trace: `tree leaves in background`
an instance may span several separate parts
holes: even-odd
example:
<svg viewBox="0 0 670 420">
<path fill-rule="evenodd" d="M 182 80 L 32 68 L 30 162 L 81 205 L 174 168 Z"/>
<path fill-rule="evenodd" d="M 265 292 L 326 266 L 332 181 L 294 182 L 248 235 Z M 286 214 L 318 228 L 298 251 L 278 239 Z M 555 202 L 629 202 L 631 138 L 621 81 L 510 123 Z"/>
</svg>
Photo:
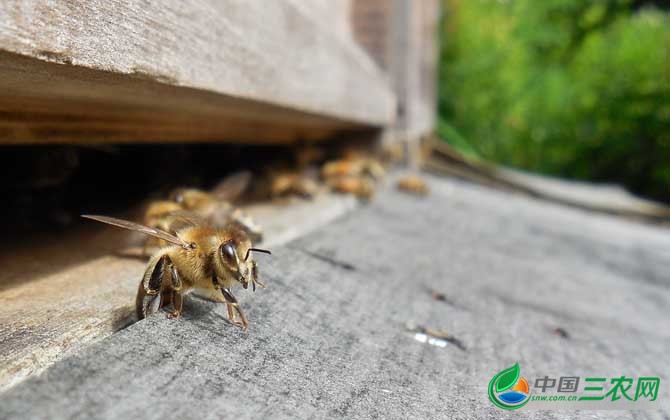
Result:
<svg viewBox="0 0 670 420">
<path fill-rule="evenodd" d="M 641 194 L 670 201 L 670 13 L 647 7 L 634 9 L 629 0 L 447 0 L 444 6 L 440 75 L 439 109 L 441 122 L 437 132 L 459 147 L 464 145 L 484 158 L 508 165 L 555 175 L 587 180 L 618 182 Z"/>
</svg>

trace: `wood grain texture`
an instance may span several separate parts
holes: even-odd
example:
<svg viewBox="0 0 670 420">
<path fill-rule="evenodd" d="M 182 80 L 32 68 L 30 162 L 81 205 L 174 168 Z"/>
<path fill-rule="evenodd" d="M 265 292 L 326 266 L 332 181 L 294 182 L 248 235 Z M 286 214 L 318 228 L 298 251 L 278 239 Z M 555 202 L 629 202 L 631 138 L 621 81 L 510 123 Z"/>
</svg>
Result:
<svg viewBox="0 0 670 420">
<path fill-rule="evenodd" d="M 399 135 L 409 141 L 417 141 L 421 136 L 431 133 L 434 128 L 436 115 L 437 93 L 438 45 L 438 27 L 440 12 L 440 2 L 436 0 L 426 0 L 415 2 L 409 2 L 402 0 L 393 0 L 392 40 L 390 47 L 390 64 L 389 68 L 399 103 L 398 120 L 396 128 Z"/>
<path fill-rule="evenodd" d="M 225 306 L 188 298 L 183 318 L 172 320 L 158 313 L 58 363 L 41 375 L 0 394 L 0 418 L 7 419 L 128 419 L 141 413 L 143 419 L 187 418 L 280 419 L 340 418 L 353 419 L 574 419 L 576 411 L 515 411 L 511 417 L 491 403 L 485 388 L 495 373 L 518 362 L 526 378 L 574 376 L 659 376 L 664 384 L 668 379 L 670 335 L 666 314 L 670 299 L 667 268 L 670 263 L 670 235 L 668 231 L 457 181 L 426 176 L 432 193 L 423 199 L 393 190 L 381 193 L 377 200 L 314 232 L 276 249 L 261 269 L 268 288 L 253 295 L 240 293 L 251 327 L 247 333 L 227 323 Z M 411 324 L 448 332 L 462 341 L 463 349 L 451 343 L 432 345 L 414 332 Z M 616 412 L 620 419 L 668 418 L 670 401 L 658 396 L 659 411 Z M 610 419 L 614 411 L 588 411 L 589 419 Z M 444 300 L 434 299 L 431 290 L 444 294 Z M 555 332 L 559 327 L 567 333 L 567 338 Z"/>
<path fill-rule="evenodd" d="M 23 239 L 20 243 L 5 247 L 0 253 L 0 377 L 0 390 L 8 388 L 30 376 L 39 373 L 58 360 L 81 349 L 87 345 L 110 335 L 134 321 L 134 301 L 137 288 L 145 267 L 145 259 L 137 258 L 143 238 L 141 234 L 90 223 L 68 234 Z M 264 227 L 265 239 L 261 246 L 270 248 L 295 238 L 331 221 L 354 207 L 356 203 L 353 197 L 334 196 L 324 194 L 309 202 L 301 201 L 281 206 L 264 204 L 253 205 L 246 210 Z"/>
<path fill-rule="evenodd" d="M 395 107 L 391 89 L 369 57 L 348 37 L 342 35 L 343 28 L 331 28 L 317 17 L 343 5 L 308 7 L 291 0 L 256 2 L 200 0 L 185 5 L 179 2 L 146 3 L 135 1 L 51 2 L 41 0 L 13 1 L 0 3 L 0 99 L 0 142 L 73 142 L 90 134 L 91 141 L 133 141 L 141 137 L 145 141 L 216 141 L 220 139 L 250 141 L 283 141 L 329 137 L 336 131 L 383 126 L 393 122 Z"/>
<path fill-rule="evenodd" d="M 425 156 L 422 163 L 424 169 L 445 175 L 453 176 L 501 189 L 518 192 L 545 199 L 554 202 L 591 211 L 618 215 L 655 223 L 667 224 L 670 220 L 670 206 L 635 196 L 620 186 L 613 184 L 596 184 L 585 182 L 564 180 L 536 174 L 528 173 L 494 164 L 465 157 L 441 139 L 431 138 L 424 143 Z"/>
</svg>

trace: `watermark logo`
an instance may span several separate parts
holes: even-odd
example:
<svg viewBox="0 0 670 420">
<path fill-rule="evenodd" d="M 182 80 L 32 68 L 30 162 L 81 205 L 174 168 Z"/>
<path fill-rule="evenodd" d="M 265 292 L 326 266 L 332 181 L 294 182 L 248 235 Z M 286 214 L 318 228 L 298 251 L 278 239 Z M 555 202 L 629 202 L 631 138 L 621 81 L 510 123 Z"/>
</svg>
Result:
<svg viewBox="0 0 670 420">
<path fill-rule="evenodd" d="M 514 410 L 523 407 L 530 399 L 531 393 L 528 383 L 525 378 L 520 377 L 520 369 L 518 363 L 513 366 L 500 372 L 493 377 L 489 384 L 488 391 L 489 397 L 494 404 L 499 407 L 508 410 Z"/>
<path fill-rule="evenodd" d="M 575 409 L 580 410 L 595 409 L 634 410 L 657 409 L 661 378 L 652 376 L 629 377 L 622 375 L 608 378 L 603 376 L 595 377 L 565 376 L 551 377 L 547 375 L 539 376 L 529 383 L 525 378 L 521 377 L 519 364 L 515 365 L 496 374 L 489 383 L 488 395 L 493 404 L 502 409 L 515 410 L 520 408 L 542 410 L 566 410 Z"/>
</svg>

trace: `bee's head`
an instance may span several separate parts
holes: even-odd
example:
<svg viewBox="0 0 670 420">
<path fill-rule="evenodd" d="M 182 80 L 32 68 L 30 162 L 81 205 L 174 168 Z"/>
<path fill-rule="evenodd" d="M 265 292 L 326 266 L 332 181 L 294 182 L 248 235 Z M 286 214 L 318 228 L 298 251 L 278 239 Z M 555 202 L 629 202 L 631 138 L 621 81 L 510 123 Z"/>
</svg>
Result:
<svg viewBox="0 0 670 420">
<path fill-rule="evenodd" d="M 230 239 L 220 244 L 217 251 L 217 260 L 219 260 L 222 273 L 216 273 L 223 278 L 233 278 L 241 283 L 243 287 L 248 288 L 248 282 L 247 278 L 249 274 L 249 268 L 244 260 L 244 250 L 240 243 L 232 239 Z"/>
<path fill-rule="evenodd" d="M 256 248 L 252 248 L 247 240 L 249 246 L 237 244 L 231 240 L 221 244 L 218 249 L 218 255 L 226 272 L 238 281 L 246 290 L 251 282 L 257 282 L 256 275 L 253 266 L 252 252 L 261 252 L 270 254 L 269 250 Z M 255 283 L 254 288 L 255 291 Z"/>
<path fill-rule="evenodd" d="M 215 262 L 216 275 L 221 279 L 236 279 L 246 290 L 251 282 L 254 287 L 254 291 L 257 282 L 252 253 L 256 251 L 261 252 L 270 253 L 269 251 L 252 247 L 252 243 L 245 231 L 239 227 L 236 223 L 231 223 L 224 228 L 221 236 L 222 240 L 216 251 Z"/>
</svg>

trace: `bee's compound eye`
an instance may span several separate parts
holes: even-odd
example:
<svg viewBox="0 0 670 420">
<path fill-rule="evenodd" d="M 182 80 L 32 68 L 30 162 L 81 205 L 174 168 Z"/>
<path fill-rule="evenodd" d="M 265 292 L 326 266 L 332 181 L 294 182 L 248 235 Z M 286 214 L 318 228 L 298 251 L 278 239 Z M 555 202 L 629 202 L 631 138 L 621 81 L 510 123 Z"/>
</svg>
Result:
<svg viewBox="0 0 670 420">
<path fill-rule="evenodd" d="M 236 263 L 236 252 L 234 247 L 232 243 L 228 242 L 230 243 L 225 243 L 221 245 L 220 250 L 222 257 L 227 263 L 234 264 Z"/>
</svg>

